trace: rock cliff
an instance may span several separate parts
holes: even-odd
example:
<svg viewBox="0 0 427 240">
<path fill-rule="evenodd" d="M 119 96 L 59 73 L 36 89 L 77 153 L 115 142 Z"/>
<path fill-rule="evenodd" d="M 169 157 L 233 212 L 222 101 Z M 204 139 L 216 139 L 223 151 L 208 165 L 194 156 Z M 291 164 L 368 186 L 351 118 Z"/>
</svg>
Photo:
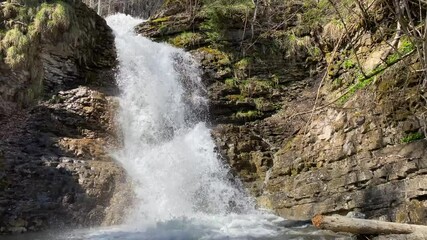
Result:
<svg viewBox="0 0 427 240">
<path fill-rule="evenodd" d="M 0 134 L 0 233 L 11 233 L 41 230 L 50 227 L 59 227 L 87 226 L 116 223 L 121 220 L 111 213 L 125 202 L 126 194 L 121 194 L 122 198 L 114 194 L 126 188 L 126 180 L 123 170 L 113 162 L 107 149 L 112 149 L 118 145 L 114 122 L 114 114 L 117 104 L 114 96 L 117 92 L 113 70 L 116 65 L 116 56 L 112 32 L 103 19 L 79 1 L 9 1 L 1 3 L 0 20 L 1 33 L 0 92 L 0 120 L 2 127 Z"/>
<path fill-rule="evenodd" d="M 203 79 L 209 94 L 211 120 L 214 124 L 213 133 L 219 152 L 248 189 L 257 199 L 260 206 L 267 207 L 287 218 L 306 219 L 317 213 L 330 214 L 346 214 L 352 211 L 365 213 L 367 217 L 400 222 L 427 223 L 426 179 L 427 163 L 425 132 L 426 95 L 423 89 L 422 60 L 416 53 L 416 43 L 402 31 L 391 6 L 391 1 L 378 1 L 366 8 L 356 4 L 364 1 L 341 2 L 334 6 L 327 1 L 257 1 L 257 7 L 250 1 L 227 1 L 218 0 L 191 7 L 182 3 L 168 1 L 158 15 L 137 27 L 138 32 L 157 41 L 163 41 L 188 50 L 199 60 L 204 71 Z"/>
</svg>

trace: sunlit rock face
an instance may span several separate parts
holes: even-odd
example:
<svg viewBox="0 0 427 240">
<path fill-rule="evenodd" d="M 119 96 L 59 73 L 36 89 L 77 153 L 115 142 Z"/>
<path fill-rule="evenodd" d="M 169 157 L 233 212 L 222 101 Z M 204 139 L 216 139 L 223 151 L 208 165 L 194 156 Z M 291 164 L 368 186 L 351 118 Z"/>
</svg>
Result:
<svg viewBox="0 0 427 240">
<path fill-rule="evenodd" d="M 339 44 L 339 39 L 342 33 L 330 18 L 337 17 L 335 9 L 317 17 L 316 24 L 325 21 L 323 25 L 313 25 L 303 19 L 315 11 L 323 11 L 321 5 L 305 6 L 299 1 L 259 3 L 257 16 L 253 26 L 247 16 L 253 17 L 254 6 L 248 1 L 237 4 L 212 1 L 213 5 L 201 4 L 202 14 L 193 14 L 183 10 L 171 11 L 166 7 L 161 15 L 139 25 L 136 29 L 139 33 L 156 41 L 164 41 L 187 50 L 201 63 L 203 82 L 207 85 L 210 119 L 215 125 L 212 131 L 218 150 L 244 184 L 256 197 L 260 205 L 274 210 L 282 216 L 290 218 L 309 218 L 318 213 L 331 214 L 336 213 L 345 214 L 351 211 L 364 212 L 368 218 L 383 219 L 402 222 L 425 223 L 426 210 L 425 189 L 416 184 L 425 182 L 426 161 L 425 146 L 425 94 L 422 89 L 422 68 L 415 55 L 408 56 L 387 67 L 383 59 L 395 60 L 396 54 L 385 41 L 392 42 L 394 35 L 382 35 L 381 29 L 390 27 L 389 10 L 376 4 L 370 13 L 373 18 L 378 19 L 375 31 L 361 27 L 349 34 L 356 39 L 350 46 L 345 43 Z M 399 42 L 400 51 L 408 53 L 415 47 L 403 39 Z M 369 77 L 361 77 L 358 64 Z M 279 19 L 272 29 L 268 25 Z M 286 18 L 276 17 L 281 14 L 292 17 Z M 351 13 L 346 12 L 348 19 L 352 19 Z M 355 51 L 346 51 L 353 46 Z M 344 12 L 342 5 L 338 10 Z"/>
</svg>

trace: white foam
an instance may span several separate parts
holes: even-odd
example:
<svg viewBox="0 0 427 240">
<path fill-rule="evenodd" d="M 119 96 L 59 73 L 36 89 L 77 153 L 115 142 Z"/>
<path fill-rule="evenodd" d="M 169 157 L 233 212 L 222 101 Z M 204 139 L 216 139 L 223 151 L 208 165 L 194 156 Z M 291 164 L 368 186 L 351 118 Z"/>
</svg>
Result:
<svg viewBox="0 0 427 240">
<path fill-rule="evenodd" d="M 146 38 L 136 35 L 133 30 L 134 26 L 143 21 L 121 14 L 107 17 L 107 22 L 114 30 L 120 66 L 118 76 L 118 81 L 121 92 L 119 118 L 119 122 L 123 135 L 124 147 L 114 155 L 122 164 L 136 184 L 134 189 L 138 199 L 128 219 L 127 226 L 140 235 L 155 236 L 151 239 L 181 239 L 180 234 L 187 237 L 194 234 L 199 239 L 212 239 L 228 237 L 252 236 L 272 236 L 278 232 L 271 218 L 281 219 L 256 210 L 253 201 L 241 188 L 238 181 L 230 181 L 228 171 L 214 151 L 215 146 L 209 130 L 201 119 L 205 118 L 206 100 L 198 66 L 188 53 L 166 44 L 153 42 Z"/>
</svg>

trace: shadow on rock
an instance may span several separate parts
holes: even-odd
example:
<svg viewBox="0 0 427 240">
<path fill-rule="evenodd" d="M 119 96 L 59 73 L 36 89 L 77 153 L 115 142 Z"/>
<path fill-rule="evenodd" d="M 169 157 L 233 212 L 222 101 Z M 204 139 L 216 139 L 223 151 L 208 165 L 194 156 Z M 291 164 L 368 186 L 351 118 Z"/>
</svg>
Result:
<svg viewBox="0 0 427 240">
<path fill-rule="evenodd" d="M 114 145 L 111 124 L 111 118 L 108 114 L 109 102 L 106 97 L 99 93 L 80 86 L 80 88 L 57 94 L 59 99 L 42 104 L 33 108 L 29 111 L 15 114 L 14 127 L 9 127 L 7 132 L 0 136 L 0 193 L 0 232 L 21 232 L 38 230 L 48 227 L 67 227 L 100 225 L 106 216 L 105 208 L 109 207 L 111 198 L 116 191 L 118 184 L 125 184 L 126 180 L 122 169 L 117 166 L 108 155 L 104 147 Z"/>
</svg>

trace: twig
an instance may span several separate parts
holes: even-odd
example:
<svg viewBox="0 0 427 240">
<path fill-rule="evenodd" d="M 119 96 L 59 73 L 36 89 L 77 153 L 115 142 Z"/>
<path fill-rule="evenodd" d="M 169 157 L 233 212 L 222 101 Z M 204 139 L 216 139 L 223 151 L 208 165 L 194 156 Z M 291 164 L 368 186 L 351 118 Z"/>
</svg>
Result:
<svg viewBox="0 0 427 240">
<path fill-rule="evenodd" d="M 321 81 L 317 90 L 317 92 L 314 104 L 310 117 L 305 126 L 305 129 L 304 131 L 306 134 L 307 130 L 307 129 L 313 118 L 316 108 L 320 94 L 320 91 L 324 81 L 327 77 L 328 75 L 328 71 L 326 70 L 326 71 Z M 326 69 L 327 69 L 329 69 L 330 65 L 333 60 L 338 49 L 344 37 L 345 33 L 343 33 L 340 38 L 335 47 L 331 55 L 330 61 L 329 61 Z"/>
<path fill-rule="evenodd" d="M 343 93 L 339 96 L 330 102 L 317 108 L 313 110 L 302 112 L 295 114 L 289 117 L 287 120 L 289 120 L 295 117 L 318 111 L 323 109 L 333 104 L 339 100 L 344 96 L 348 94 L 352 89 L 350 88 Z M 395 61 L 388 64 L 387 67 L 384 68 L 380 70 L 374 72 L 366 76 L 366 78 L 362 80 L 364 80 L 368 79 L 376 75 L 385 70 L 389 67 L 393 65 L 402 60 L 410 55 L 415 52 L 413 49 L 412 51 L 406 54 L 399 59 Z"/>
<path fill-rule="evenodd" d="M 346 35 L 348 39 L 349 42 L 351 42 L 351 40 L 349 36 L 349 30 L 347 27 L 347 25 L 338 8 L 335 3 L 331 0 L 328 0 L 331 5 L 332 5 L 340 19 L 340 20 L 342 23 L 347 34 Z M 359 59 L 356 52 L 355 48 L 351 48 L 356 59 L 358 67 L 364 77 L 366 77 L 366 76 L 365 72 L 364 72 Z"/>
</svg>

